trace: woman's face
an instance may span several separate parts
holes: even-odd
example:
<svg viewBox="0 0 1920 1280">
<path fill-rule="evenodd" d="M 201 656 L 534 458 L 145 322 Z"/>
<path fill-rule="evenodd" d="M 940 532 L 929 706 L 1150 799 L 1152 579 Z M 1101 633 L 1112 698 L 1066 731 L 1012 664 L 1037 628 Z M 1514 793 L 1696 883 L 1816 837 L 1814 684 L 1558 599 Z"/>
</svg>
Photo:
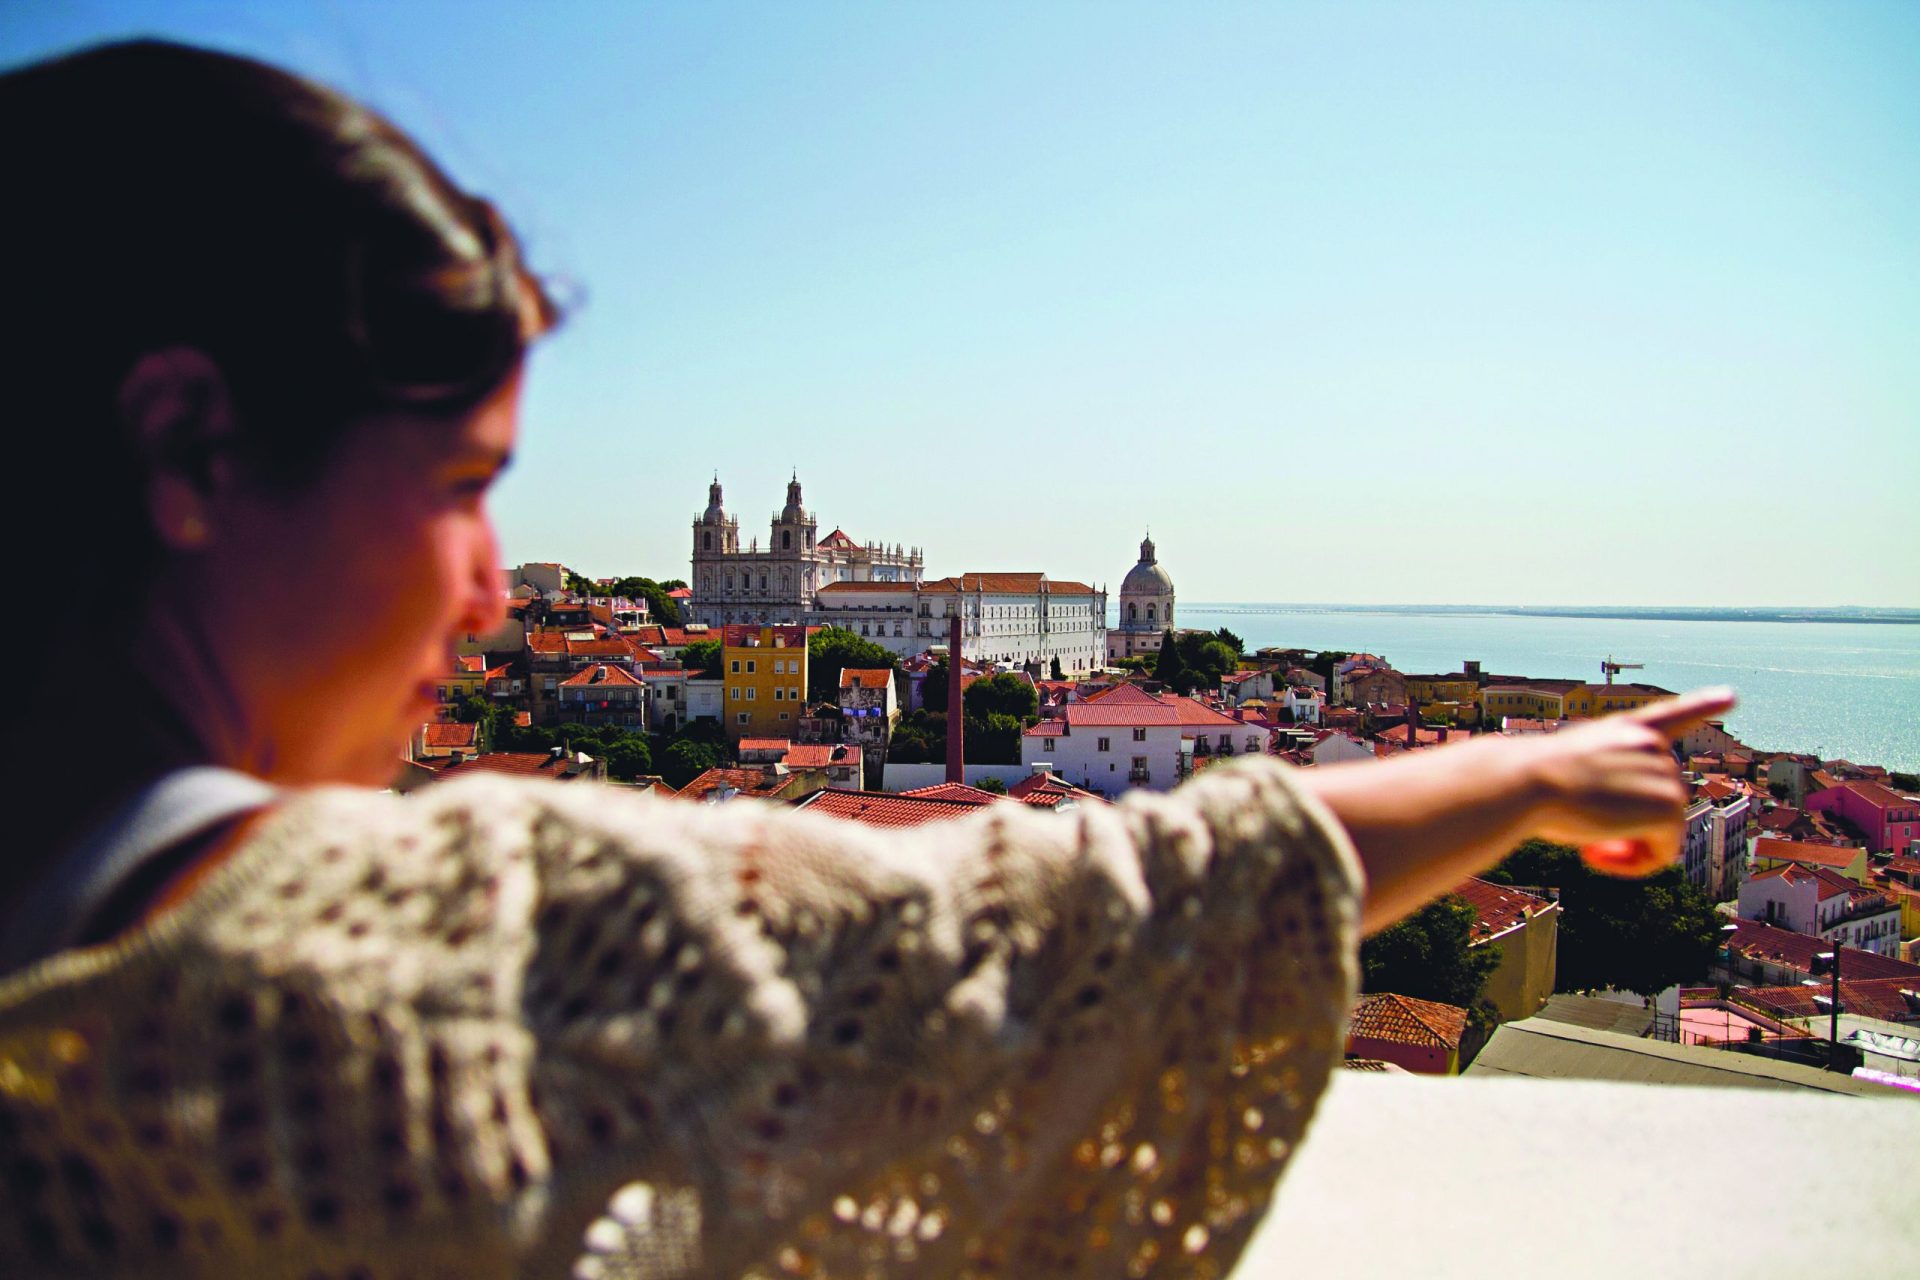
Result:
<svg viewBox="0 0 1920 1280">
<path fill-rule="evenodd" d="M 351 425 L 315 480 L 292 495 L 242 488 L 218 518 L 219 535 L 202 559 L 208 642 L 236 707 L 246 766 L 274 780 L 294 784 L 336 782 L 381 785 L 392 778 L 409 735 L 435 712 L 437 678 L 450 669 L 454 646 L 469 635 L 493 631 L 503 616 L 497 545 L 486 503 L 490 487 L 511 456 L 517 430 L 519 374 L 471 414 L 453 421 L 390 412 Z"/>
</svg>

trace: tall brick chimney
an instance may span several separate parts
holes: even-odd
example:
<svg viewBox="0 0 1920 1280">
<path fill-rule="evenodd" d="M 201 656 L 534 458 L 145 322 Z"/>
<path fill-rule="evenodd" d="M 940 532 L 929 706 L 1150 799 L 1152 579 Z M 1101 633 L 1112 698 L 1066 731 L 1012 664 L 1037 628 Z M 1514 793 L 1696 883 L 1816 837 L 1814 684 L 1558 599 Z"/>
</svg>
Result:
<svg viewBox="0 0 1920 1280">
<path fill-rule="evenodd" d="M 958 607 L 962 597 L 958 591 L 955 596 L 956 611 L 949 618 L 946 767 L 945 780 L 951 783 L 964 783 L 964 714 L 961 685 L 962 623 Z"/>
</svg>

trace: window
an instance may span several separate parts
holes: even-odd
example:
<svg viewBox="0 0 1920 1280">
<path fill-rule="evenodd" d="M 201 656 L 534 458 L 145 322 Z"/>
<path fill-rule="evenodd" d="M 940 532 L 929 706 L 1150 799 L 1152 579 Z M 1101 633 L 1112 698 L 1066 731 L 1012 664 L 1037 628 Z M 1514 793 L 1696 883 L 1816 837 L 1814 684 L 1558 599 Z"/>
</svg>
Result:
<svg viewBox="0 0 1920 1280">
<path fill-rule="evenodd" d="M 1056 739 L 1052 738 L 1043 738 L 1043 750 L 1053 753 L 1056 749 Z"/>
<path fill-rule="evenodd" d="M 729 690 L 730 699 L 736 701 L 741 700 L 741 689 L 736 687 Z"/>
<path fill-rule="evenodd" d="M 798 687 L 789 687 L 788 692 L 788 699 L 791 701 L 797 701 L 800 697 L 800 691 Z"/>
<path fill-rule="evenodd" d="M 752 687 L 748 687 L 745 692 L 747 700 L 751 701 L 756 700 L 757 690 Z"/>
<path fill-rule="evenodd" d="M 712 551 L 712 536 L 710 532 L 706 532 L 702 534 L 703 540 L 703 550 Z"/>
<path fill-rule="evenodd" d="M 785 721 L 789 719 L 789 715 L 786 711 L 779 712 L 778 719 L 781 721 Z"/>
<path fill-rule="evenodd" d="M 1145 727 L 1137 727 L 1132 730 L 1132 740 L 1136 742 L 1143 742 L 1147 740 L 1147 735 Z"/>
<path fill-rule="evenodd" d="M 745 669 L 747 674 L 753 674 L 756 670 L 756 660 L 746 660 Z"/>
<path fill-rule="evenodd" d="M 776 687 L 774 690 L 775 700 L 784 700 L 785 690 L 783 687 Z"/>
<path fill-rule="evenodd" d="M 1104 737 L 1097 739 L 1097 750 L 1101 752 L 1108 752 L 1111 748 L 1111 739 Z"/>
<path fill-rule="evenodd" d="M 783 530 L 781 536 L 783 549 L 790 549 L 792 544 L 792 538 L 791 531 Z"/>
<path fill-rule="evenodd" d="M 731 661 L 731 672 L 738 675 L 741 671 L 741 661 L 736 659 Z"/>
<path fill-rule="evenodd" d="M 737 714 L 737 723 L 741 725 L 747 725 L 750 721 L 750 714 L 744 711 Z"/>
</svg>

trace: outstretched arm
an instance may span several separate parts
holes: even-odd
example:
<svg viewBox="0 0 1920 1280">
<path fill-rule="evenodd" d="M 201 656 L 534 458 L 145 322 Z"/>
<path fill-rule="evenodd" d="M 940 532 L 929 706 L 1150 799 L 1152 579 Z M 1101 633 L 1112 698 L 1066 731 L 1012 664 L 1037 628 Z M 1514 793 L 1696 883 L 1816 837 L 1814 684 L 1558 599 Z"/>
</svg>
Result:
<svg viewBox="0 0 1920 1280">
<path fill-rule="evenodd" d="M 1686 794 L 1670 750 L 1674 739 L 1735 705 L 1729 689 L 1707 689 L 1548 735 L 1514 739 L 1484 739 L 1384 762 L 1303 770 L 1299 782 L 1340 818 L 1358 851 L 1370 882 L 1361 927 L 1376 932 L 1495 863 L 1522 839 L 1537 836 L 1583 846 L 1583 855 L 1597 868 L 1618 875 L 1648 875 L 1679 856 Z"/>
</svg>

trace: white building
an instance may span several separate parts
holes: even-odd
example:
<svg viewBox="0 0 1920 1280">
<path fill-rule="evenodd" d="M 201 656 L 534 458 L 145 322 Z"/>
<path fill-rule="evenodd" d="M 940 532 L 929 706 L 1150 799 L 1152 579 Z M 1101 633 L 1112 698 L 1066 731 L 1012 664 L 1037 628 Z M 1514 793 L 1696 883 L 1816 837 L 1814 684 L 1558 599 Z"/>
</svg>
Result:
<svg viewBox="0 0 1920 1280">
<path fill-rule="evenodd" d="M 725 705 L 724 677 L 690 677 L 686 683 L 686 720 L 708 719 L 723 723 Z"/>
<path fill-rule="evenodd" d="M 1267 752 L 1273 734 L 1268 729 L 1213 711 L 1190 698 L 1172 695 L 1156 696 L 1131 685 L 1122 685 L 1086 701 L 1068 703 L 1056 709 L 1055 717 L 1026 730 L 1022 740 L 1022 763 L 1027 769 L 1043 763 L 1072 783 L 1106 796 L 1134 787 L 1167 791 L 1191 773 L 1197 760 Z"/>
<path fill-rule="evenodd" d="M 1281 710 L 1291 717 L 1291 723 L 1298 725 L 1318 725 L 1323 722 L 1325 706 L 1325 696 L 1317 690 L 1304 686 L 1288 686 L 1280 701 Z"/>
<path fill-rule="evenodd" d="M 857 543 L 840 529 L 818 539 L 816 516 L 805 508 L 797 475 L 788 485 L 786 506 L 772 516 L 767 546 L 763 550 L 756 535 L 745 548 L 740 545 L 738 519 L 726 514 L 717 477 L 710 486 L 709 505 L 692 524 L 692 564 L 686 613 L 690 619 L 712 625 L 798 623 L 811 608 L 816 590 L 829 583 L 851 581 L 918 582 L 922 575 L 923 557 L 919 548 Z"/>
<path fill-rule="evenodd" d="M 1898 959 L 1900 911 L 1896 900 L 1890 895 L 1867 888 L 1827 868 L 1787 863 L 1753 875 L 1739 890 L 1739 917 L 1818 937 L 1826 941 Z"/>
<path fill-rule="evenodd" d="M 1734 900 L 1746 876 L 1746 822 L 1750 805 L 1746 796 L 1738 793 L 1716 799 L 1703 790 L 1697 792 L 1685 812 L 1682 865 L 1688 881 L 1717 901 Z"/>
<path fill-rule="evenodd" d="M 1155 545 L 1148 535 L 1140 545 L 1140 558 L 1124 579 L 1120 591 L 1117 627 L 1107 633 L 1105 651 L 1107 658 L 1136 657 L 1157 652 L 1165 630 L 1174 626 L 1175 591 L 1170 575 L 1158 564 Z"/>
<path fill-rule="evenodd" d="M 843 627 L 905 658 L 948 641 L 949 618 L 957 612 L 962 619 L 962 654 L 968 661 L 1013 666 L 1036 662 L 1045 675 L 1057 658 L 1064 675 L 1086 674 L 1100 666 L 1105 648 L 1105 592 L 1081 582 L 1053 579 L 1041 572 L 969 573 L 919 583 L 841 582 L 822 587 L 815 595 L 808 623 Z"/>
</svg>

